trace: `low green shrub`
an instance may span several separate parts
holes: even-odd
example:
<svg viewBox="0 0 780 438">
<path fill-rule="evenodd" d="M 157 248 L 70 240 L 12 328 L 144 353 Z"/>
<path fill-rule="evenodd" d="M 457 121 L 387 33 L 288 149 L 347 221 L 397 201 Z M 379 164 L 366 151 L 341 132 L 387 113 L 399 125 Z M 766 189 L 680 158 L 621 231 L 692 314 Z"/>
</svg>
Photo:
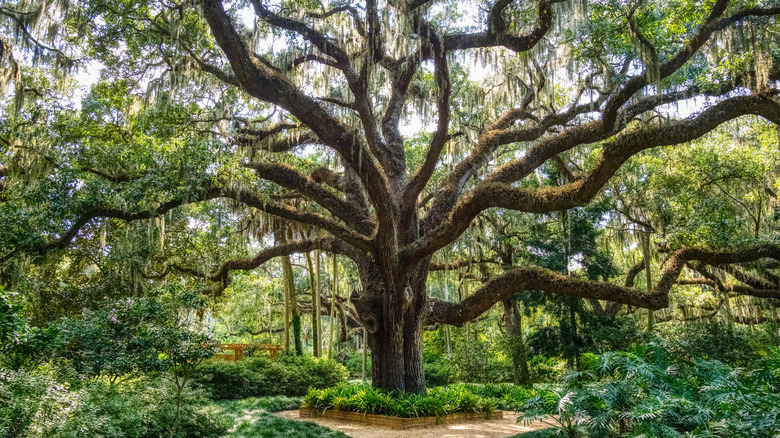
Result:
<svg viewBox="0 0 780 438">
<path fill-rule="evenodd" d="M 527 400 L 537 395 L 537 391 L 531 388 L 505 383 L 497 384 L 472 384 L 468 385 L 470 391 L 475 394 L 482 397 L 493 400 L 498 407 L 503 410 L 508 410 L 519 411 Z"/>
<path fill-rule="evenodd" d="M 424 371 L 426 382 L 428 386 L 441 386 L 448 385 L 455 382 L 455 376 L 456 372 L 448 359 L 444 356 L 440 354 L 433 354 L 425 352 L 424 357 Z"/>
<path fill-rule="evenodd" d="M 187 389 L 182 393 L 183 404 L 178 429 L 171 435 L 177 408 L 175 387 L 164 379 L 139 379 L 122 386 L 108 386 L 101 382 L 87 383 L 76 390 L 59 381 L 54 370 L 49 366 L 33 371 L 0 371 L 0 435 L 21 438 L 153 438 L 164 436 L 178 438 L 218 437 L 223 435 L 230 425 L 230 420 L 219 416 L 214 409 L 200 407 L 204 399 L 201 393 Z"/>
<path fill-rule="evenodd" d="M 362 377 L 363 373 L 363 356 L 362 352 L 347 352 L 345 358 L 340 362 L 344 365 L 348 371 L 350 378 L 357 379 Z M 372 365 L 371 359 L 372 360 L 370 352 L 368 353 L 366 364 L 366 373 L 369 379 L 371 375 Z"/>
<path fill-rule="evenodd" d="M 529 368 L 532 382 L 537 383 L 548 382 L 557 382 L 565 372 L 565 361 L 560 358 L 554 357 L 548 357 L 541 354 L 538 354 L 533 356 L 529 362 Z"/>
<path fill-rule="evenodd" d="M 287 354 L 282 354 L 274 361 L 261 357 L 248 358 L 234 363 L 224 362 L 207 362 L 201 365 L 193 376 L 193 383 L 206 390 L 210 397 L 215 400 L 276 395 L 303 396 L 310 388 L 324 388 L 336 385 L 346 380 L 347 372 L 343 366 L 332 360 Z"/>
<path fill-rule="evenodd" d="M 472 342 L 457 345 L 452 351 L 449 359 L 455 374 L 455 381 L 475 383 L 509 382 L 513 381 L 513 367 L 511 358 L 506 354 L 500 346 L 496 345 L 485 339 L 479 339 Z"/>
<path fill-rule="evenodd" d="M 369 414 L 388 415 L 407 418 L 433 416 L 440 417 L 456 413 L 483 413 L 487 416 L 497 408 L 493 400 L 481 397 L 473 393 L 468 386 L 463 384 L 446 387 L 436 387 L 428 389 L 427 394 L 411 394 L 401 393 L 395 394 L 363 384 L 343 384 L 335 387 L 318 390 L 312 390 L 304 397 L 302 405 L 313 409 L 322 410 L 332 409 L 342 411 L 349 411 Z"/>
</svg>

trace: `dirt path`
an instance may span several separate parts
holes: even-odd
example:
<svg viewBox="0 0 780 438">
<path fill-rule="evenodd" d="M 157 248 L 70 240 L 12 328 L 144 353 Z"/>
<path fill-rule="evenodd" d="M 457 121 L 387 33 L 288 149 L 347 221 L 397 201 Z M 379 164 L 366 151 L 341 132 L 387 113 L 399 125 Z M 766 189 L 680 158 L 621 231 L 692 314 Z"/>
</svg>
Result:
<svg viewBox="0 0 780 438">
<path fill-rule="evenodd" d="M 275 414 L 288 419 L 311 421 L 321 426 L 340 431 L 354 438 L 472 438 L 495 437 L 510 437 L 520 433 L 541 429 L 549 426 L 540 422 L 527 425 L 516 424 L 517 414 L 504 410 L 504 418 L 500 420 L 486 420 L 462 422 L 401 430 L 379 427 L 362 423 L 354 423 L 324 418 L 309 418 L 301 419 L 297 410 L 279 412 Z"/>
</svg>

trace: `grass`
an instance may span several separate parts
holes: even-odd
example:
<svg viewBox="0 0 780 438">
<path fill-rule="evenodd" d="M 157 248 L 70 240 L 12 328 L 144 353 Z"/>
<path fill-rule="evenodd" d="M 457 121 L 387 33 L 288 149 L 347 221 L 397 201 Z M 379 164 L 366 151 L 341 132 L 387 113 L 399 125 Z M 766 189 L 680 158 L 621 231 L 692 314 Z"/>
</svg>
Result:
<svg viewBox="0 0 780 438">
<path fill-rule="evenodd" d="M 227 437 L 232 438 L 280 438 L 284 437 L 295 438 L 344 438 L 348 437 L 341 432 L 322 427 L 310 422 L 304 422 L 286 419 L 272 415 L 272 412 L 299 408 L 301 402 L 300 398 L 279 396 L 275 397 L 254 397 L 238 400 L 224 400 L 211 404 L 223 414 L 233 419 L 234 425 L 229 431 Z"/>
</svg>

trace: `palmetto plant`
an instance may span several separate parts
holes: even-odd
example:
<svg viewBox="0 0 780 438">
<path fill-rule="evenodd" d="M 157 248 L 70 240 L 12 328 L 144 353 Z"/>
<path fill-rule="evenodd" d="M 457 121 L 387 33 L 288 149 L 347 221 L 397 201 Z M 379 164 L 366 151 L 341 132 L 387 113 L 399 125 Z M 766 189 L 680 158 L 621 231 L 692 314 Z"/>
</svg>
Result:
<svg viewBox="0 0 780 438">
<path fill-rule="evenodd" d="M 733 368 L 718 361 L 704 360 L 685 361 L 670 355 L 660 347 L 640 347 L 633 352 L 613 352 L 597 356 L 589 356 L 583 360 L 586 370 L 565 378 L 563 388 L 542 394 L 527 401 L 524 407 L 523 421 L 542 420 L 554 425 L 558 434 L 570 437 L 707 437 L 776 437 L 780 432 L 780 375 L 777 368 L 780 363 L 780 349 L 774 350 L 768 357 L 754 362 L 750 368 Z"/>
<path fill-rule="evenodd" d="M 579 391 L 573 390 L 559 389 L 548 391 L 543 394 L 533 397 L 526 402 L 524 414 L 519 420 L 528 423 L 539 421 L 549 424 L 556 428 L 557 432 L 571 438 L 586 436 L 587 426 L 589 419 L 588 412 L 581 408 L 578 398 L 583 394 Z"/>
</svg>

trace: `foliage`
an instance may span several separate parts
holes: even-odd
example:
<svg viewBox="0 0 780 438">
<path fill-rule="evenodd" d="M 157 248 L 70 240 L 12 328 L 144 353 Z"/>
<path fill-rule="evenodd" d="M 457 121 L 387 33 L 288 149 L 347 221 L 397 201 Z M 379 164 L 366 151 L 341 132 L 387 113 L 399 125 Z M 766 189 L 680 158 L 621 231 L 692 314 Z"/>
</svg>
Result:
<svg viewBox="0 0 780 438">
<path fill-rule="evenodd" d="M 335 387 L 318 390 L 311 390 L 303 399 L 303 406 L 318 410 L 332 409 L 342 411 L 349 411 L 369 414 L 388 415 L 407 418 L 432 416 L 441 417 L 455 413 L 483 413 L 488 416 L 497 408 L 494 401 L 478 396 L 465 385 L 454 385 L 446 387 L 429 388 L 425 394 L 392 393 L 363 384 L 343 384 Z"/>
<path fill-rule="evenodd" d="M 711 321 L 703 321 L 682 325 L 666 324 L 659 327 L 657 342 L 662 343 L 665 349 L 676 356 L 691 359 L 695 357 L 711 360 L 717 360 L 736 367 L 746 367 L 766 354 L 771 345 L 778 345 L 777 333 L 770 328 L 753 328 L 741 325 L 730 327 L 725 322 Z"/>
<path fill-rule="evenodd" d="M 17 371 L 3 370 L 5 410 L 9 419 L 5 427 L 18 436 L 72 437 L 81 436 L 108 436 L 149 437 L 165 435 L 172 437 L 215 436 L 225 429 L 224 421 L 213 418 L 213 414 L 196 408 L 203 396 L 191 391 L 188 386 L 189 377 L 200 362 L 214 354 L 216 342 L 209 334 L 196 330 L 189 316 L 201 301 L 197 295 L 181 293 L 179 288 L 171 287 L 156 295 L 104 301 L 94 309 L 85 309 L 80 318 L 64 318 L 47 329 L 25 329 L 30 333 L 53 333 L 42 348 L 36 348 L 31 336 L 15 336 L 12 348 L 6 354 L 8 364 L 28 364 Z M 42 371 L 30 366 L 52 358 L 58 365 L 56 374 L 51 364 Z M 154 378 L 149 377 L 133 380 L 139 373 L 166 372 Z M 16 315 L 23 322 L 17 326 L 26 327 L 27 321 Z"/>
<path fill-rule="evenodd" d="M 58 334 L 54 355 L 68 360 L 78 375 L 88 379 L 106 376 L 112 384 L 124 376 L 131 376 L 142 371 L 157 371 L 180 368 L 214 355 L 215 342 L 210 336 L 191 330 L 187 321 L 182 321 L 179 315 L 181 309 L 177 305 L 159 297 L 139 297 L 106 302 L 94 310 L 85 309 L 81 318 L 63 319 L 56 326 Z"/>
<path fill-rule="evenodd" d="M 182 394 L 185 401 L 178 428 L 171 429 L 179 407 L 175 397 L 176 389 L 166 379 L 148 378 L 139 379 L 121 387 L 107 385 L 97 382 L 74 389 L 61 382 L 53 367 L 48 366 L 34 371 L 0 371 L 0 435 L 27 438 L 155 438 L 166 436 L 184 438 L 221 436 L 230 424 L 213 409 L 198 407 L 203 399 L 202 394 L 188 389 Z"/>
<path fill-rule="evenodd" d="M 429 387 L 434 386 L 444 386 L 455 382 L 456 371 L 451 358 L 444 355 L 446 354 L 425 352 L 423 356 L 424 362 L 424 370 L 426 383 Z"/>
<path fill-rule="evenodd" d="M 512 382 L 512 365 L 511 360 L 502 350 L 499 346 L 486 339 L 482 338 L 468 342 L 460 343 L 456 345 L 452 352 L 452 363 L 457 381 L 475 383 L 502 382 Z"/>
<path fill-rule="evenodd" d="M 548 357 L 542 354 L 535 354 L 529 362 L 529 367 L 531 375 L 531 380 L 536 383 L 547 382 L 557 382 L 566 371 L 565 362 L 556 357 Z"/>
<path fill-rule="evenodd" d="M 53 345 L 58 332 L 56 328 L 47 328 L 31 327 L 27 319 L 22 316 L 22 306 L 14 302 L 14 294 L 7 292 L 0 285 L 0 365 L 15 369 L 27 368 L 32 369 L 43 361 L 45 357 L 44 353 Z"/>
<path fill-rule="evenodd" d="M 750 368 L 733 368 L 719 361 L 698 359 L 688 360 L 652 344 L 650 349 L 641 345 L 633 352 L 611 352 L 598 356 L 589 354 L 583 359 L 585 371 L 569 375 L 563 387 L 543 392 L 525 402 L 523 419 L 527 421 L 542 420 L 555 423 L 558 430 L 569 437 L 588 436 L 598 437 L 627 436 L 679 437 L 686 436 L 771 437 L 780 433 L 780 381 L 776 366 L 780 361 L 780 349 L 775 349 L 766 358 L 753 361 Z"/>
<path fill-rule="evenodd" d="M 275 362 L 262 357 L 248 358 L 234 363 L 228 362 L 205 362 L 196 372 L 193 377 L 193 384 L 203 387 L 213 399 L 237 399 L 247 397 L 275 395 L 286 395 L 290 396 L 303 395 L 312 388 L 325 388 L 344 382 L 348 374 L 344 367 L 333 360 L 288 354 L 280 354 Z"/>
<path fill-rule="evenodd" d="M 361 378 L 363 371 L 363 356 L 362 351 L 347 351 L 345 356 L 341 362 L 346 368 L 351 378 Z M 367 378 L 370 378 L 372 369 L 371 354 L 369 353 L 367 358 L 366 369 Z"/>
<path fill-rule="evenodd" d="M 504 383 L 497 384 L 486 384 L 482 385 L 474 384 L 468 385 L 469 390 L 473 393 L 477 395 L 494 401 L 500 410 L 508 410 L 519 411 L 527 400 L 536 395 L 538 391 L 527 387 Z"/>
</svg>

